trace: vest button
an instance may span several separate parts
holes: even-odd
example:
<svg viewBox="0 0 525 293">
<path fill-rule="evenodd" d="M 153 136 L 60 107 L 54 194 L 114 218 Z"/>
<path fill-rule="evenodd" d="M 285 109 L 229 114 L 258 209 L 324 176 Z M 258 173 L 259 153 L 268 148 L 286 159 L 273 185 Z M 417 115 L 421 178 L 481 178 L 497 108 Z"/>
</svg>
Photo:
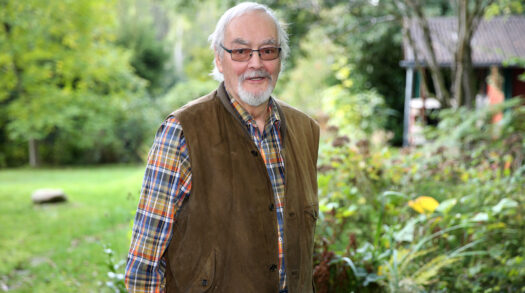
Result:
<svg viewBox="0 0 525 293">
<path fill-rule="evenodd" d="M 269 210 L 272 211 L 274 210 L 274 204 L 273 203 L 269 205 Z"/>
<path fill-rule="evenodd" d="M 276 264 L 272 264 L 269 269 L 271 272 L 275 272 L 277 269 L 277 265 Z"/>
<path fill-rule="evenodd" d="M 258 155 L 258 151 L 256 150 L 251 150 L 251 154 L 255 157 L 259 156 Z"/>
<path fill-rule="evenodd" d="M 294 218 L 296 214 L 294 213 L 296 212 L 291 212 L 288 214 L 290 218 Z"/>
<path fill-rule="evenodd" d="M 205 287 L 207 286 L 208 282 L 206 279 L 203 279 L 202 282 L 202 286 Z"/>
</svg>

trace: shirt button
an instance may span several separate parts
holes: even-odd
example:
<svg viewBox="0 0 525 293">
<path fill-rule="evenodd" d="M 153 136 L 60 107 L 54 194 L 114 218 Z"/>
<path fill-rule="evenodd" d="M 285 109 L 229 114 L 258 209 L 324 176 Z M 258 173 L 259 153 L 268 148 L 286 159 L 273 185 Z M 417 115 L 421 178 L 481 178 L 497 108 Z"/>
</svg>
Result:
<svg viewBox="0 0 525 293">
<path fill-rule="evenodd" d="M 258 151 L 254 150 L 252 150 L 251 153 L 254 157 L 257 157 L 258 153 Z"/>
<path fill-rule="evenodd" d="M 269 205 L 269 210 L 272 211 L 274 210 L 274 204 L 273 203 Z"/>
<path fill-rule="evenodd" d="M 271 272 L 275 272 L 277 269 L 277 265 L 276 264 L 272 264 L 269 269 Z"/>
</svg>

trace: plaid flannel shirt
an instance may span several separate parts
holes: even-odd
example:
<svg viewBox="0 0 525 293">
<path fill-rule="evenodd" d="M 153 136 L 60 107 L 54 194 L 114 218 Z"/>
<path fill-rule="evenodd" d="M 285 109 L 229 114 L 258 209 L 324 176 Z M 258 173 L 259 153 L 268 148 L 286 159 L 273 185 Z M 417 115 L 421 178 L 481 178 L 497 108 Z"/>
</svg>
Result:
<svg viewBox="0 0 525 293">
<path fill-rule="evenodd" d="M 164 292 L 166 260 L 162 257 L 170 242 L 173 225 L 178 211 L 186 198 L 190 196 L 191 190 L 191 168 L 188 151 L 181 124 L 173 116 L 164 121 L 158 131 L 153 145 L 150 151 L 133 228 L 132 239 L 127 261 L 125 280 L 126 286 L 130 292 Z M 284 192 L 285 188 L 284 163 L 281 153 L 281 144 L 280 119 L 278 111 L 274 109 L 274 102 L 271 97 L 268 104 L 268 115 L 263 133 L 258 130 L 256 122 L 246 110 L 235 100 L 231 98 L 231 103 L 248 130 L 264 161 L 270 178 L 275 199 L 278 237 L 280 285 L 281 290 L 286 289 L 286 268 L 284 259 L 283 216 Z"/>
</svg>

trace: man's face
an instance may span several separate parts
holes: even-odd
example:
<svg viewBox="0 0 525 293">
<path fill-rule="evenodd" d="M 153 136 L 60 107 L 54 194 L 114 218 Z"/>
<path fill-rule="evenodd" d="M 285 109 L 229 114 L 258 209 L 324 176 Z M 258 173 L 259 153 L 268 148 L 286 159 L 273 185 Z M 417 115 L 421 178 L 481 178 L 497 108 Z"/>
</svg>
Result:
<svg viewBox="0 0 525 293">
<path fill-rule="evenodd" d="M 262 104 L 267 101 L 277 81 L 280 70 L 281 63 L 279 58 L 272 60 L 262 60 L 257 52 L 253 52 L 252 57 L 247 61 L 233 61 L 229 52 L 224 51 L 223 57 L 216 56 L 217 67 L 224 76 L 224 80 L 226 88 L 231 95 L 239 102 L 253 106 L 257 106 Z M 226 29 L 223 46 L 228 49 L 259 49 L 267 47 L 278 47 L 277 29 L 272 19 L 266 13 L 259 11 L 251 11 L 240 16 L 232 20 Z"/>
</svg>

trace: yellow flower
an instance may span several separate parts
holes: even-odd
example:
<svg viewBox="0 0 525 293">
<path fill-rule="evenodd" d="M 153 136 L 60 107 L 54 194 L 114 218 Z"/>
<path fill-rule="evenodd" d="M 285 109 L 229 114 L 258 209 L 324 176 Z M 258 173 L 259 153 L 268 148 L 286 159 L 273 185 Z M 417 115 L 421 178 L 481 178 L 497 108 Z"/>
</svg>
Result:
<svg viewBox="0 0 525 293">
<path fill-rule="evenodd" d="M 439 202 L 434 199 L 434 198 L 427 196 L 420 196 L 414 200 L 410 200 L 408 203 L 409 206 L 417 212 L 421 214 L 421 213 L 425 213 L 429 214 L 433 213 L 435 209 L 439 206 Z"/>
<path fill-rule="evenodd" d="M 384 274 L 383 270 L 384 270 L 383 266 L 379 266 L 378 268 L 377 275 L 380 276 Z"/>
</svg>

